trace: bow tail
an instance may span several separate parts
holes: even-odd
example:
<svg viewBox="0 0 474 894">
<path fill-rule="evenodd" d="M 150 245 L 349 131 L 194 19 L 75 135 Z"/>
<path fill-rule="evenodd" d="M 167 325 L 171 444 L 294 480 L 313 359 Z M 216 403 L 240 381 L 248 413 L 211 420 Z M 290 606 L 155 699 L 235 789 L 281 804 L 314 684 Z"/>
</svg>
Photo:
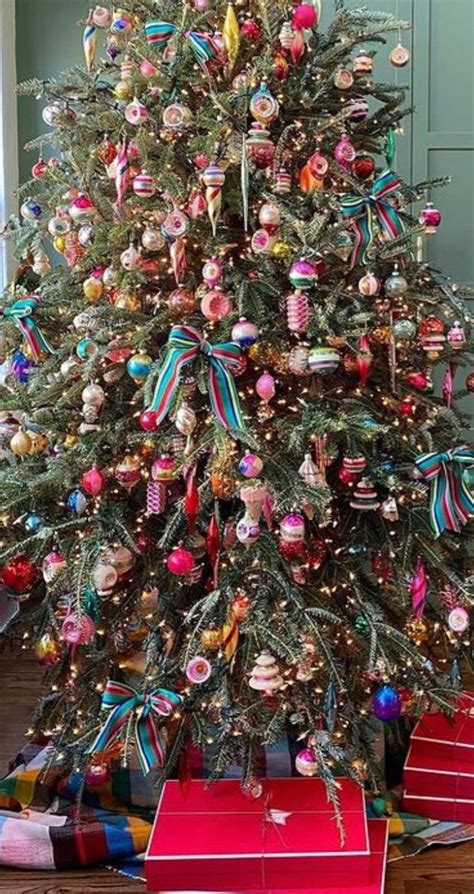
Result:
<svg viewBox="0 0 474 894">
<path fill-rule="evenodd" d="M 404 230 L 404 225 L 395 208 L 387 202 L 383 201 L 378 201 L 375 206 L 378 220 L 379 220 L 382 230 L 387 239 L 390 240 L 397 238 Z"/>
<path fill-rule="evenodd" d="M 350 266 L 353 268 L 362 263 L 367 263 L 367 250 L 371 243 L 372 239 L 372 220 L 369 208 L 367 214 L 357 217 L 352 223 L 352 227 L 356 237 L 352 252 Z"/>
<path fill-rule="evenodd" d="M 209 391 L 211 406 L 213 411 L 222 425 L 226 428 L 240 430 L 244 430 L 244 422 L 241 410 L 237 389 L 232 375 L 227 368 L 224 361 L 214 356 L 210 358 L 209 373 Z"/>
<path fill-rule="evenodd" d="M 91 746 L 87 749 L 87 753 L 92 753 L 98 751 L 104 751 L 113 744 L 114 741 L 118 738 L 133 705 L 131 699 L 127 699 L 117 704 L 108 717 Z"/>
<path fill-rule="evenodd" d="M 23 336 L 27 342 L 31 350 L 34 360 L 37 362 L 40 358 L 42 352 L 54 354 L 55 351 L 44 336 L 31 316 L 17 318 L 15 321 Z"/>
<path fill-rule="evenodd" d="M 198 351 L 198 345 L 187 348 L 183 348 L 170 346 L 167 350 L 162 368 L 159 375 L 150 409 L 156 412 L 156 424 L 158 425 L 168 413 L 179 381 L 180 372 L 183 367 L 195 359 Z"/>
<path fill-rule="evenodd" d="M 165 744 L 163 734 L 157 730 L 151 714 L 148 710 L 148 712 L 142 712 L 137 719 L 135 728 L 136 736 L 136 744 L 139 761 L 143 773 L 147 774 L 153 766 L 163 766 L 165 751 Z"/>
</svg>

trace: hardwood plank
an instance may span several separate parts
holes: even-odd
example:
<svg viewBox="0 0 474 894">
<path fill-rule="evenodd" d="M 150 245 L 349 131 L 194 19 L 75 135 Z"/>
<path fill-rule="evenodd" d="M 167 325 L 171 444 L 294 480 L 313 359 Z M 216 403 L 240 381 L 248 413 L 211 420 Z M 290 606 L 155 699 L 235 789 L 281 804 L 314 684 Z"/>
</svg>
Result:
<svg viewBox="0 0 474 894">
<path fill-rule="evenodd" d="M 474 841 L 454 847 L 432 849 L 416 857 L 398 861 L 387 867 L 386 894 L 474 894 Z M 2 721 L 0 740 L 0 772 L 6 771 L 8 763 L 21 747 L 37 698 L 41 691 L 43 671 L 36 661 L 26 653 L 18 654 L 5 650 L 0 656 L 0 714 Z M 0 894 L 84 894 L 109 894 L 112 890 L 118 894 L 145 894 L 144 883 L 125 878 L 114 872 L 104 869 L 79 870 L 67 872 L 26 871 L 0 868 Z"/>
</svg>

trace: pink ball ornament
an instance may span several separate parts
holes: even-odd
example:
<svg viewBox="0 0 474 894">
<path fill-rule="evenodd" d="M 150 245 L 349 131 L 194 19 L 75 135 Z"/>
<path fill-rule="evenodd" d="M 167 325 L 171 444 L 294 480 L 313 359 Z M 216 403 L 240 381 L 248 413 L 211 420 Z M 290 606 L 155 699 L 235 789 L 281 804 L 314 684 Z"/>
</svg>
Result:
<svg viewBox="0 0 474 894">
<path fill-rule="evenodd" d="M 62 625 L 60 633 L 61 638 L 70 645 L 83 645 L 89 643 L 95 633 L 95 626 L 90 616 L 86 614 L 78 615 L 71 611 L 66 617 Z"/>
<path fill-rule="evenodd" d="M 153 196 L 156 191 L 156 186 L 154 178 L 145 171 L 143 171 L 134 177 L 132 185 L 135 195 L 141 198 L 148 198 Z"/>
<path fill-rule="evenodd" d="M 51 583 L 67 566 L 66 560 L 63 554 L 57 550 L 53 550 L 44 557 L 42 564 L 42 570 L 43 578 L 47 584 Z"/>
<path fill-rule="evenodd" d="M 37 162 L 33 166 L 31 170 L 32 177 L 35 179 L 41 179 L 48 167 L 47 163 L 40 157 Z"/>
<path fill-rule="evenodd" d="M 164 483 L 168 484 L 177 481 L 178 477 L 176 470 L 177 466 L 176 459 L 172 456 L 164 454 L 155 460 L 151 469 L 151 477 L 153 481 Z"/>
<path fill-rule="evenodd" d="M 138 126 L 148 119 L 149 113 L 145 105 L 135 98 L 125 107 L 124 116 L 128 123 L 135 126 Z"/>
<path fill-rule="evenodd" d="M 239 463 L 239 470 L 242 475 L 247 478 L 253 478 L 258 476 L 261 472 L 263 468 L 263 461 L 257 456 L 251 453 L 246 453 Z"/>
<path fill-rule="evenodd" d="M 304 517 L 298 513 L 288 513 L 282 520 L 280 524 L 280 531 L 283 541 L 288 542 L 296 542 L 304 540 L 305 528 Z"/>
<path fill-rule="evenodd" d="M 440 225 L 442 220 L 442 216 L 440 211 L 434 207 L 433 203 L 428 202 L 425 208 L 421 212 L 419 216 L 419 222 L 424 227 L 427 234 L 434 234 Z"/>
<path fill-rule="evenodd" d="M 317 270 L 315 264 L 304 259 L 300 259 L 292 264 L 289 274 L 289 278 L 293 286 L 298 289 L 309 289 L 317 282 L 318 276 Z"/>
<path fill-rule="evenodd" d="M 308 162 L 309 168 L 312 175 L 318 179 L 324 178 L 328 171 L 329 163 L 326 157 L 321 154 L 323 153 L 316 151 L 310 158 Z"/>
<path fill-rule="evenodd" d="M 84 473 L 81 479 L 81 486 L 90 496 L 98 496 L 104 488 L 106 482 L 106 478 L 103 472 L 95 466 Z"/>
<path fill-rule="evenodd" d="M 92 787 L 98 787 L 107 784 L 111 778 L 111 773 L 109 767 L 103 763 L 95 763 L 90 765 L 85 774 L 84 779 L 86 785 Z"/>
<path fill-rule="evenodd" d="M 211 321 L 219 321 L 230 315 L 233 309 L 231 300 L 221 288 L 217 287 L 204 294 L 200 305 L 201 311 L 206 318 Z"/>
<path fill-rule="evenodd" d="M 275 396 L 276 390 L 274 377 L 269 373 L 265 371 L 258 379 L 255 386 L 256 393 L 266 404 Z"/>
<path fill-rule="evenodd" d="M 166 563 L 169 571 L 176 576 L 186 576 L 190 574 L 194 568 L 195 562 L 193 554 L 188 550 L 182 547 L 176 547 L 168 557 Z"/>
<path fill-rule="evenodd" d="M 303 3 L 298 6 L 295 9 L 292 16 L 292 23 L 294 28 L 303 30 L 311 28 L 318 23 L 318 16 L 316 8 L 312 4 Z"/>
<path fill-rule="evenodd" d="M 156 412 L 152 410 L 144 410 L 140 415 L 139 419 L 139 423 L 142 429 L 149 432 L 157 430 Z"/>
<path fill-rule="evenodd" d="M 157 68 L 153 65 L 154 64 L 145 58 L 141 63 L 139 69 L 140 73 L 144 78 L 149 79 L 155 76 L 158 72 Z"/>
<path fill-rule="evenodd" d="M 222 278 L 223 274 L 223 267 L 219 259 L 213 256 L 213 257 L 206 261 L 205 262 L 202 269 L 202 275 L 205 282 L 211 289 L 215 287 Z"/>
<path fill-rule="evenodd" d="M 307 777 L 315 776 L 317 772 L 317 760 L 314 751 L 310 748 L 304 748 L 296 754 L 295 767 L 298 773 L 303 776 L 309 776 Z"/>
<path fill-rule="evenodd" d="M 347 135 L 343 135 L 334 150 L 334 157 L 338 164 L 347 169 L 349 169 L 356 156 L 356 151 L 353 145 Z"/>
<path fill-rule="evenodd" d="M 78 224 L 88 223 L 95 215 L 96 209 L 91 199 L 85 195 L 81 194 L 74 198 L 69 207 L 69 213 L 74 222 Z"/>
<path fill-rule="evenodd" d="M 188 662 L 185 673 L 187 678 L 191 683 L 199 685 L 205 682 L 210 677 L 212 669 L 210 662 L 205 657 L 197 656 Z"/>
<path fill-rule="evenodd" d="M 261 28 L 259 24 L 255 21 L 250 19 L 246 19 L 240 27 L 240 32 L 241 36 L 254 43 L 257 43 L 261 38 Z"/>
<path fill-rule="evenodd" d="M 208 8 L 209 4 L 209 0 L 193 0 L 193 5 L 196 11 L 201 12 L 203 12 Z"/>
</svg>

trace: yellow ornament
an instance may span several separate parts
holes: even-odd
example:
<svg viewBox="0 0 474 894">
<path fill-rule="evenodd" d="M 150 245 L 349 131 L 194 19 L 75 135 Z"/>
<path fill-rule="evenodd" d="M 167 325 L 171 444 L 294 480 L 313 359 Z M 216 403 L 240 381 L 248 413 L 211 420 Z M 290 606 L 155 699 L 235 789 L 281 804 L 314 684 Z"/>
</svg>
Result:
<svg viewBox="0 0 474 894">
<path fill-rule="evenodd" d="M 224 24 L 222 30 L 222 36 L 227 53 L 228 65 L 229 70 L 233 69 L 237 60 L 240 42 L 240 33 L 238 21 L 232 3 L 228 3 Z"/>
<path fill-rule="evenodd" d="M 114 93 L 117 99 L 121 100 L 125 100 L 132 99 L 134 90 L 133 86 L 130 82 L 125 80 L 120 80 L 116 85 L 114 89 Z"/>
<path fill-rule="evenodd" d="M 69 433 L 65 436 L 64 441 L 64 446 L 66 449 L 70 449 L 74 447 L 79 441 L 79 439 L 77 435 L 70 433 Z"/>
<path fill-rule="evenodd" d="M 279 259 L 285 259 L 290 256 L 292 251 L 291 247 L 288 243 L 279 240 L 274 244 L 272 252 L 273 256 Z"/>
<path fill-rule="evenodd" d="M 48 448 L 49 444 L 48 438 L 45 434 L 41 433 L 32 433 L 29 435 L 31 442 L 31 446 L 29 452 L 31 455 L 35 455 L 39 454 L 43 452 Z"/>
<path fill-rule="evenodd" d="M 429 639 L 429 627 L 426 621 L 422 619 L 412 618 L 406 622 L 405 629 L 406 635 L 417 645 L 424 643 Z"/>
<path fill-rule="evenodd" d="M 118 295 L 114 303 L 117 308 L 133 311 L 138 311 L 141 307 L 141 303 L 139 297 L 135 293 L 131 293 L 123 292 Z"/>
<path fill-rule="evenodd" d="M 91 276 L 84 281 L 83 286 L 84 295 L 89 301 L 94 302 L 99 301 L 102 295 L 103 291 L 103 283 L 95 277 Z"/>
<path fill-rule="evenodd" d="M 66 240 L 64 236 L 57 236 L 53 241 L 53 245 L 55 249 L 58 253 L 64 253 L 66 246 Z"/>
<path fill-rule="evenodd" d="M 31 448 L 32 441 L 28 433 L 20 429 L 10 440 L 10 448 L 15 455 L 20 456 L 24 456 L 28 454 Z"/>
<path fill-rule="evenodd" d="M 376 326 L 370 333 L 370 338 L 377 343 L 382 344 L 389 344 L 391 337 L 391 331 L 389 326 Z"/>
</svg>

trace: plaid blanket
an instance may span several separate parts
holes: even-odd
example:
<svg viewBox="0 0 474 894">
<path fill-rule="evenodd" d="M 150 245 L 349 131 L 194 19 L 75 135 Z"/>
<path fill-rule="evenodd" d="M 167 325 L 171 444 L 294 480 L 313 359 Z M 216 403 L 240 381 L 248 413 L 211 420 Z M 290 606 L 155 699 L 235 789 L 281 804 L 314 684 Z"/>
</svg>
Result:
<svg viewBox="0 0 474 894">
<path fill-rule="evenodd" d="M 114 864 L 123 874 L 143 879 L 143 856 L 151 830 L 156 800 L 153 773 L 145 778 L 137 765 L 114 772 L 109 783 L 92 788 L 84 787 L 81 773 L 69 774 L 63 767 L 49 766 L 51 747 L 30 744 L 17 757 L 10 772 L 0 783 L 0 864 L 29 869 L 50 869 L 63 870 L 86 866 Z M 369 815 L 389 815 L 391 841 L 389 860 L 412 855 L 430 844 L 452 843 L 474 837 L 474 827 L 455 823 L 442 823 L 400 812 L 395 797 L 390 795 L 382 802 L 367 795 L 367 811 Z M 294 772 L 289 749 L 278 747 L 262 755 L 262 776 L 289 776 Z M 204 777 L 208 774 L 197 752 L 192 759 L 192 775 Z M 236 767 L 231 769 L 229 775 L 239 775 Z"/>
</svg>

